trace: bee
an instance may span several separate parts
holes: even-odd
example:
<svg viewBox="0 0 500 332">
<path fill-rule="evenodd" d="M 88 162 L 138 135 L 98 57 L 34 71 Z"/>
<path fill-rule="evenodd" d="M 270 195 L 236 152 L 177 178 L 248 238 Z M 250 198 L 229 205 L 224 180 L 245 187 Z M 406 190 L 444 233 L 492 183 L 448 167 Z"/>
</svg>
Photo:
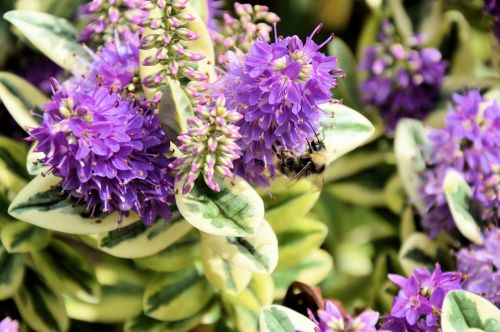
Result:
<svg viewBox="0 0 500 332">
<path fill-rule="evenodd" d="M 279 151 L 279 152 L 274 149 L 277 157 L 277 168 L 283 175 L 294 181 L 297 181 L 311 175 L 322 175 L 326 167 L 327 160 L 326 147 L 324 143 L 324 139 L 320 139 L 316 134 L 316 138 L 311 141 L 307 140 L 307 149 L 302 155 L 298 155 L 286 150 Z"/>
</svg>

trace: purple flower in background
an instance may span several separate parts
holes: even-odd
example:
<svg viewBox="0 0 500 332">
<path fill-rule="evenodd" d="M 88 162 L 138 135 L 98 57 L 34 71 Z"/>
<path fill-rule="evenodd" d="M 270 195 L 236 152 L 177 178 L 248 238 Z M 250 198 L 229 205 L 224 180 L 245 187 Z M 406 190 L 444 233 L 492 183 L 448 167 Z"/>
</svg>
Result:
<svg viewBox="0 0 500 332">
<path fill-rule="evenodd" d="M 207 0 L 207 20 L 206 24 L 208 29 L 213 30 L 217 30 L 218 28 L 218 24 L 217 19 L 222 16 L 224 12 L 222 9 L 225 5 L 226 0 Z"/>
<path fill-rule="evenodd" d="M 463 95 L 455 94 L 453 98 L 455 105 L 447 116 L 444 128 L 432 130 L 429 136 L 430 142 L 428 162 L 429 166 L 423 174 L 423 186 L 420 191 L 424 201 L 424 212 L 422 218 L 422 224 L 431 236 L 437 236 L 440 231 L 450 231 L 455 229 L 455 225 L 445 199 L 442 187 L 444 176 L 449 169 L 454 169 L 462 173 L 465 179 L 472 188 L 472 197 L 481 207 L 481 216 L 483 220 L 493 222 L 500 219 L 500 104 L 496 100 L 488 101 L 481 97 L 478 91 L 470 91 Z"/>
<path fill-rule="evenodd" d="M 497 40 L 497 42 L 500 46 L 500 4 L 498 0 L 485 0 L 484 7 L 484 11 L 491 16 L 493 21 L 492 24 L 492 30 Z"/>
<path fill-rule="evenodd" d="M 464 275 L 462 285 L 464 289 L 475 293 L 484 297 L 500 308 L 500 229 L 492 227 L 483 233 L 483 245 L 472 244 L 468 247 L 459 250 L 456 255 L 457 263 L 457 269 Z"/>
<path fill-rule="evenodd" d="M 400 288 L 398 293 L 394 300 L 390 314 L 386 319 L 382 326 L 382 330 L 396 331 L 437 331 L 440 326 L 440 315 L 443 302 L 445 296 L 450 290 L 461 289 L 461 274 L 457 272 L 443 272 L 438 263 L 432 273 L 427 268 L 416 268 L 411 276 L 407 278 L 397 275 L 389 274 L 388 279 Z"/>
<path fill-rule="evenodd" d="M 366 72 L 367 77 L 360 85 L 364 100 L 368 104 L 378 108 L 389 132 L 393 131 L 399 119 L 406 117 L 411 118 L 422 119 L 431 111 L 439 96 L 446 65 L 441 59 L 441 53 L 435 48 L 420 48 L 424 38 L 420 36 L 413 36 L 406 44 L 401 41 L 391 23 L 385 21 L 382 26 L 382 31 L 379 36 L 378 42 L 364 50 L 364 57 L 360 65 L 360 69 Z"/>
<path fill-rule="evenodd" d="M 324 309 L 320 309 L 317 313 L 319 318 L 319 322 L 310 310 L 308 311 L 309 317 L 317 326 L 317 332 L 376 332 L 376 327 L 379 317 L 379 313 L 369 310 L 363 312 L 356 317 L 352 317 L 349 315 L 343 315 L 333 302 L 327 300 L 325 302 Z"/>
<path fill-rule="evenodd" d="M 26 70 L 22 76 L 28 81 L 37 87 L 44 92 L 48 94 L 51 90 L 49 77 L 60 77 L 63 73 L 63 69 L 46 57 L 43 57 L 34 61 L 30 62 L 29 66 Z"/>
<path fill-rule="evenodd" d="M 95 53 L 89 49 L 86 50 L 91 54 L 92 60 L 89 64 L 89 71 L 86 75 L 88 79 L 86 82 L 92 86 L 100 84 L 114 91 L 120 91 L 125 88 L 131 92 L 141 85 L 138 79 L 132 87 L 133 79 L 138 75 L 139 65 L 139 37 L 137 33 L 125 33 L 120 36 L 115 30 L 115 37 L 109 41 L 100 49 Z"/>
<path fill-rule="evenodd" d="M 0 320 L 0 332 L 18 332 L 19 328 L 19 323 L 17 320 L 13 320 L 9 317 L 5 317 L 1 322 Z"/>
<path fill-rule="evenodd" d="M 164 156 L 169 150 L 169 141 L 161 128 L 157 115 L 150 109 L 133 100 L 126 99 L 104 87 L 96 86 L 91 90 L 77 86 L 72 89 L 61 86 L 53 79 L 53 96 L 51 101 L 43 106 L 43 120 L 40 126 L 31 130 L 31 138 L 38 142 L 36 150 L 46 155 L 39 161 L 49 167 L 48 171 L 61 179 L 61 190 L 80 203 L 85 204 L 88 212 L 92 215 L 117 211 L 119 216 L 119 223 L 131 210 L 140 215 L 146 225 L 154 222 L 159 215 L 168 220 L 170 213 L 168 203 L 172 201 L 173 181 L 168 165 L 171 161 Z"/>
<path fill-rule="evenodd" d="M 88 22 L 85 28 L 81 31 L 80 36 L 81 41 L 86 42 L 94 41 L 99 42 L 106 41 L 112 39 L 116 29 L 119 33 L 134 32 L 140 31 L 138 24 L 148 16 L 148 10 L 144 8 L 148 4 L 148 0 L 93 0 L 90 2 L 81 6 L 79 10 L 81 15 L 88 18 Z"/>
<path fill-rule="evenodd" d="M 180 143 L 179 148 L 183 155 L 176 159 L 172 165 L 177 171 L 176 182 L 183 182 L 182 194 L 187 194 L 193 188 L 195 180 L 202 174 L 205 182 L 212 190 L 219 192 L 220 187 L 215 178 L 216 175 L 223 177 L 233 177 L 233 163 L 235 159 L 239 158 L 240 147 L 234 142 L 241 137 L 238 131 L 238 127 L 231 124 L 243 118 L 237 111 L 226 109 L 224 97 L 220 96 L 215 102 L 207 106 L 198 105 L 196 112 L 196 116 L 188 119 L 189 130 L 177 137 Z"/>
<path fill-rule="evenodd" d="M 222 94 L 226 97 L 228 108 L 234 108 L 245 117 L 235 124 L 240 127 L 241 138 L 237 143 L 245 154 L 235 162 L 236 173 L 254 183 L 265 186 L 269 181 L 265 173 L 266 169 L 271 176 L 275 176 L 274 155 L 273 149 L 284 149 L 299 153 L 303 151 L 306 139 L 314 137 L 322 111 L 318 105 L 331 101 L 332 95 L 331 89 L 337 86 L 336 79 L 340 77 L 340 70 L 336 67 L 337 57 L 323 55 L 319 50 L 330 41 L 332 36 L 319 46 L 311 39 L 319 29 L 320 25 L 307 39 L 305 44 L 296 36 L 277 39 L 271 44 L 261 39 L 255 41 L 247 54 L 240 54 L 229 53 L 225 66 L 226 72 L 214 86 L 214 94 Z"/>
</svg>

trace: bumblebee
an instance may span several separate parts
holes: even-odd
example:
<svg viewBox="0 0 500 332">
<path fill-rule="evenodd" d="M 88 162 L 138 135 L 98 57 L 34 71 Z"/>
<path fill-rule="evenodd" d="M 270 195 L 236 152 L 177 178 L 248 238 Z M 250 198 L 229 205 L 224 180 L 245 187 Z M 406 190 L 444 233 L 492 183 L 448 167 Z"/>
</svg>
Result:
<svg viewBox="0 0 500 332">
<path fill-rule="evenodd" d="M 281 151 L 277 152 L 275 150 L 278 161 L 277 166 L 280 172 L 287 177 L 297 181 L 310 175 L 322 175 L 326 167 L 327 158 L 325 145 L 323 141 L 317 137 L 313 140 L 307 142 L 308 146 L 305 152 L 301 155 L 297 155 L 289 151 Z"/>
</svg>

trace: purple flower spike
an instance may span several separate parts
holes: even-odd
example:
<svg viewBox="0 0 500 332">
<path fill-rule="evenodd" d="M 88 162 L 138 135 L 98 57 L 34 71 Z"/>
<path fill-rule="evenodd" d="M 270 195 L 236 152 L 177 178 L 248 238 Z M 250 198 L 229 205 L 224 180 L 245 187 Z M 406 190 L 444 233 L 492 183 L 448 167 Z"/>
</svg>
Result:
<svg viewBox="0 0 500 332">
<path fill-rule="evenodd" d="M 30 131 L 32 139 L 38 142 L 36 151 L 44 153 L 44 157 L 39 161 L 49 168 L 49 172 L 61 178 L 61 190 L 80 203 L 85 204 L 90 214 L 118 212 L 119 222 L 131 211 L 135 211 L 147 225 L 154 222 L 159 215 L 168 220 L 170 216 L 169 204 L 173 199 L 173 178 L 168 167 L 170 160 L 165 157 L 169 150 L 169 141 L 160 126 L 159 120 L 152 109 L 140 107 L 137 102 L 126 99 L 104 87 L 96 86 L 90 90 L 82 84 L 71 89 L 60 85 L 53 79 L 53 96 L 51 101 L 43 106 L 43 120 L 41 126 Z"/>
<path fill-rule="evenodd" d="M 148 16 L 148 11 L 144 8 L 148 4 L 148 0 L 115 0 L 111 1 L 93 0 L 90 3 L 80 6 L 79 13 L 89 20 L 85 28 L 81 31 L 80 36 L 81 41 L 86 42 L 94 41 L 99 43 L 112 39 L 116 30 L 120 33 L 129 33 L 142 32 L 138 24 Z"/>
<path fill-rule="evenodd" d="M 496 0 L 485 0 L 484 5 L 484 11 L 492 17 L 492 24 L 491 29 L 497 40 L 498 45 L 500 45 L 500 3 Z"/>
<path fill-rule="evenodd" d="M 234 142 L 241 137 L 238 131 L 239 128 L 231 123 L 238 122 L 242 117 L 237 111 L 226 109 L 224 97 L 220 96 L 215 102 L 207 106 L 198 105 L 196 110 L 197 116 L 188 120 L 189 130 L 177 137 L 180 143 L 179 149 L 182 153 L 181 157 L 177 159 L 172 163 L 172 167 L 177 170 L 176 182 L 183 182 L 182 194 L 186 194 L 190 192 L 194 185 L 195 180 L 202 174 L 205 182 L 210 189 L 219 192 L 220 186 L 216 180 L 216 175 L 223 177 L 233 177 L 233 162 L 239 157 L 240 147 Z"/>
<path fill-rule="evenodd" d="M 336 78 L 341 77 L 341 71 L 336 67 L 337 57 L 323 55 L 319 50 L 331 40 L 333 36 L 320 45 L 316 44 L 312 39 L 319 27 L 307 39 L 305 44 L 296 36 L 275 39 L 272 44 L 261 39 L 256 40 L 246 55 L 228 52 L 228 61 L 225 65 L 226 72 L 214 86 L 215 94 L 223 93 L 230 108 L 234 108 L 244 116 L 237 124 L 240 128 L 241 139 L 237 143 L 245 153 L 235 164 L 236 173 L 253 183 L 265 186 L 269 183 L 265 170 L 273 177 L 276 172 L 274 164 L 274 150 L 286 149 L 300 154 L 303 150 L 307 139 L 313 138 L 319 125 L 319 119 L 323 111 L 317 106 L 333 100 L 331 89 L 337 86 Z"/>
<path fill-rule="evenodd" d="M 353 317 L 347 314 L 343 315 L 333 302 L 327 300 L 324 305 L 324 309 L 318 311 L 319 322 L 309 309 L 309 318 L 316 324 L 318 332 L 377 332 L 376 326 L 379 318 L 379 313 L 368 310 L 363 312 L 356 317 Z"/>
<path fill-rule="evenodd" d="M 0 320 L 0 332 L 18 332 L 19 330 L 19 323 L 17 320 L 13 320 L 9 317 L 5 317 L 1 322 Z"/>
<path fill-rule="evenodd" d="M 483 245 L 471 244 L 469 247 L 459 250 L 456 256 L 457 260 L 457 270 L 464 274 L 463 282 L 463 288 L 480 295 L 484 297 L 500 308 L 500 229 L 496 228 L 492 228 L 485 231 L 483 235 Z"/>
<path fill-rule="evenodd" d="M 424 212 L 422 218 L 422 226 L 434 237 L 442 231 L 451 231 L 456 229 L 442 189 L 444 177 L 449 169 L 454 169 L 462 174 L 472 189 L 472 198 L 480 204 L 481 216 L 484 221 L 494 222 L 500 220 L 500 139 L 500 104 L 496 101 L 488 101 L 482 98 L 478 91 L 470 91 L 463 95 L 455 94 L 453 98 L 455 105 L 450 111 L 444 128 L 431 131 L 429 138 L 431 143 L 427 170 L 423 174 L 423 186 L 420 190 L 424 203 Z"/>
<path fill-rule="evenodd" d="M 424 118 L 431 110 L 438 99 L 446 66 L 441 59 L 441 54 L 436 48 L 420 48 L 422 40 L 421 36 L 413 36 L 406 45 L 399 39 L 394 28 L 391 23 L 385 21 L 382 26 L 382 32 L 379 36 L 377 43 L 364 50 L 364 57 L 359 68 L 367 73 L 367 77 L 360 86 L 364 96 L 364 101 L 368 104 L 378 108 L 389 132 L 393 131 L 399 119 L 406 117 L 420 119 Z"/>
<path fill-rule="evenodd" d="M 390 314 L 385 320 L 382 326 L 382 330 L 401 332 L 408 331 L 438 331 L 440 327 L 440 318 L 443 301 L 445 296 L 450 290 L 461 289 L 461 273 L 455 272 L 443 272 L 437 263 L 435 269 L 432 273 L 427 268 L 416 268 L 411 276 L 407 278 L 397 275 L 389 275 L 388 278 L 396 285 L 400 288 L 398 293 L 394 300 Z"/>
</svg>

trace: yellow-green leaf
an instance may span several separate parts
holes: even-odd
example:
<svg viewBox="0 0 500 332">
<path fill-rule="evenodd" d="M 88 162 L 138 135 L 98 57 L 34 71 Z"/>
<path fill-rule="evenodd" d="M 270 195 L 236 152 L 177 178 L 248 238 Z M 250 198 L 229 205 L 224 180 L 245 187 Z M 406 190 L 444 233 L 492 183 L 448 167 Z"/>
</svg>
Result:
<svg viewBox="0 0 500 332">
<path fill-rule="evenodd" d="M 23 280 L 24 274 L 24 266 L 21 254 L 9 254 L 5 248 L 0 244 L 0 301 L 10 297 L 17 291 L 21 284 Z"/>
<path fill-rule="evenodd" d="M 271 305 L 262 309 L 259 320 L 260 332 L 292 332 L 296 331 L 313 332 L 317 330 L 316 324 L 308 318 L 286 307 L 279 305 Z"/>
<path fill-rule="evenodd" d="M 419 267 L 423 267 L 432 268 L 437 260 L 438 247 L 436 243 L 423 233 L 417 233 L 419 232 L 413 234 L 404 241 L 399 252 L 399 257 L 400 263 L 406 275 L 412 274 L 414 268 Z"/>
<path fill-rule="evenodd" d="M 66 200 L 64 196 L 51 188 L 58 184 L 60 179 L 52 175 L 43 176 L 39 174 L 21 190 L 9 207 L 9 214 L 15 218 L 40 227 L 61 232 L 76 234 L 89 234 L 109 231 L 118 227 L 118 215 L 116 212 L 105 216 L 101 218 L 97 217 L 88 217 L 83 206 L 74 207 L 72 201 Z M 122 221 L 122 226 L 126 226 L 139 219 L 133 212 L 128 217 L 124 217 Z"/>
<path fill-rule="evenodd" d="M 224 299 L 236 305 L 249 310 L 257 314 L 263 307 L 272 303 L 273 302 L 274 284 L 271 276 L 263 274 L 254 273 L 248 287 L 237 295 L 223 294 Z"/>
<path fill-rule="evenodd" d="M 13 253 L 21 253 L 41 250 L 48 244 L 51 238 L 51 233 L 45 229 L 26 223 L 16 221 L 6 225 L 1 229 L 0 236 L 3 244 L 8 252 Z"/>
</svg>

